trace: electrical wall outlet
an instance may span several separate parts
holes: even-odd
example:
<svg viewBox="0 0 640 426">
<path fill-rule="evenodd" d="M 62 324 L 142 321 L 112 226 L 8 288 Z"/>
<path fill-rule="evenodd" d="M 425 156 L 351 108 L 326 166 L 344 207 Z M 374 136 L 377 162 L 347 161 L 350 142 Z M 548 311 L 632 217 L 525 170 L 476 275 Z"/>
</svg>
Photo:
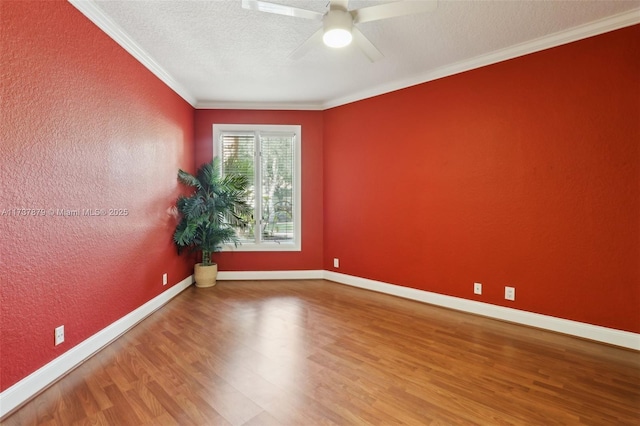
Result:
<svg viewBox="0 0 640 426">
<path fill-rule="evenodd" d="M 515 288 L 513 287 L 505 287 L 505 299 L 507 300 L 514 301 L 515 299 Z"/>
<path fill-rule="evenodd" d="M 167 273 L 164 273 L 162 279 L 163 285 L 167 285 L 168 281 L 168 277 Z"/>
<path fill-rule="evenodd" d="M 481 295 L 482 293 L 482 284 L 478 282 L 475 282 L 474 285 L 474 294 Z"/>
<path fill-rule="evenodd" d="M 334 258 L 333 260 L 333 264 L 334 268 L 339 268 L 339 260 L 338 258 Z"/>
<path fill-rule="evenodd" d="M 54 345 L 56 346 L 64 342 L 65 338 L 64 337 L 64 325 L 62 325 L 54 329 Z"/>
</svg>

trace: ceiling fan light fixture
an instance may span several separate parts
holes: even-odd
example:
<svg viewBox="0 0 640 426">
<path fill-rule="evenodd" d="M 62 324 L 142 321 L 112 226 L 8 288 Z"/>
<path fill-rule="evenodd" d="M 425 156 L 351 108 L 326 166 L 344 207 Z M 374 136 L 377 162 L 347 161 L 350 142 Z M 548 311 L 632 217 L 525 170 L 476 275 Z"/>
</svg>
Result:
<svg viewBox="0 0 640 426">
<path fill-rule="evenodd" d="M 328 47 L 339 48 L 344 47 L 350 44 L 352 40 L 352 35 L 351 31 L 353 23 L 352 22 L 352 17 L 348 12 L 340 10 L 330 10 L 323 20 L 323 26 L 324 32 L 323 37 L 323 41 Z"/>
<path fill-rule="evenodd" d="M 350 44 L 352 40 L 352 33 L 344 29 L 333 29 L 324 33 L 323 37 L 323 41 L 327 46 L 335 48 L 341 48 L 346 46 Z"/>
</svg>

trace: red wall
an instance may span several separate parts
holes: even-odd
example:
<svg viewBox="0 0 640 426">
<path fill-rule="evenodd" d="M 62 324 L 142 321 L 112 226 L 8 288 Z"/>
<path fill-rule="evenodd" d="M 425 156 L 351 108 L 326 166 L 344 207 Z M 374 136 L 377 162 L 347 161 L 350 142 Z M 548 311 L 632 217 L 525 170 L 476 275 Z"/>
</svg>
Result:
<svg viewBox="0 0 640 426">
<path fill-rule="evenodd" d="M 194 110 L 67 2 L 0 1 L 0 93 L 2 97 L 0 243 L 0 392 L 162 292 L 161 274 L 168 272 L 170 286 L 192 274 L 189 257 L 177 257 L 170 238 L 175 224 L 169 210 L 180 190 L 175 178 L 178 167 L 190 170 L 212 158 L 212 123 L 302 124 L 303 134 L 303 251 L 220 253 L 221 270 L 333 270 L 332 258 L 341 258 L 338 272 L 640 333 L 640 89 L 640 25 L 473 71 L 325 111 Z M 127 216 L 57 217 L 50 209 L 114 209 L 127 209 Z M 53 329 L 64 323 L 67 342 L 54 348 Z M 44 209 L 43 216 L 15 216 L 15 208 Z M 516 302 L 504 302 L 503 285 L 516 286 Z M 484 295 L 471 295 L 474 280 L 484 283 Z"/>
<path fill-rule="evenodd" d="M 7 1 L 0 1 L 0 46 L 2 114 L 0 153 L 1 162 L 0 249 L 0 318 L 0 391 L 5 389 L 168 288 L 162 286 L 162 273 L 168 273 L 170 286 L 191 275 L 190 259 L 176 256 L 171 240 L 175 220 L 167 213 L 179 191 L 176 179 L 178 167 L 193 170 L 193 109 L 67 2 Z M 128 209 L 128 216 L 68 217 L 51 215 L 50 209 Z M 45 216 L 13 216 L 10 209 L 23 208 L 44 209 Z M 65 324 L 66 341 L 58 347 L 53 346 L 54 327 Z"/>
<path fill-rule="evenodd" d="M 213 158 L 213 141 L 212 128 L 213 124 L 265 124 L 302 125 L 302 250 L 298 252 L 223 252 L 214 255 L 221 271 L 250 271 L 317 270 L 323 269 L 322 259 L 323 243 L 323 113 L 319 111 L 280 111 L 258 110 L 195 110 L 195 158 L 197 167 Z"/>
<path fill-rule="evenodd" d="M 640 26 L 636 26 L 325 111 L 324 122 L 324 269 L 333 271 L 332 258 L 341 259 L 338 272 L 430 291 L 640 333 L 640 69 Z M 504 285 L 516 286 L 516 302 L 504 301 Z M 473 296 L 473 281 L 484 283 L 484 295 Z"/>
</svg>

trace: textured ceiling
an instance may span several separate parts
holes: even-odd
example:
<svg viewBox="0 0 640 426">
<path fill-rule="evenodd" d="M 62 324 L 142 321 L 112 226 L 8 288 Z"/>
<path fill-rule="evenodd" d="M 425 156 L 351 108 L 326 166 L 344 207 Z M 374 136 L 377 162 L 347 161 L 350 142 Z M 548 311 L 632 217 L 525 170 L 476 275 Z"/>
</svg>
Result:
<svg viewBox="0 0 640 426">
<path fill-rule="evenodd" d="M 385 56 L 382 60 L 372 63 L 353 45 L 339 51 L 319 44 L 300 59 L 292 60 L 288 56 L 321 26 L 321 22 L 243 9 L 240 0 L 160 1 L 69 0 L 80 10 L 137 57 L 195 107 L 246 107 L 322 109 L 484 65 L 640 22 L 640 1 L 454 1 L 440 0 L 435 12 L 359 24 L 359 28 Z M 274 0 L 273 2 L 323 12 L 327 10 L 327 0 Z M 349 10 L 386 2 L 350 0 Z"/>
</svg>

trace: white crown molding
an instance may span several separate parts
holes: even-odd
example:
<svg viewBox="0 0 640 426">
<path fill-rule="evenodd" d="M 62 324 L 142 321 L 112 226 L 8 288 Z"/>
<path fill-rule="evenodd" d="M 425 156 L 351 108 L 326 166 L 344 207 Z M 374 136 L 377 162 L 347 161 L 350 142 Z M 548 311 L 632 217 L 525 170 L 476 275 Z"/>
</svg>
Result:
<svg viewBox="0 0 640 426">
<path fill-rule="evenodd" d="M 551 331 L 640 351 L 640 334 L 584 323 L 490 304 L 411 288 L 329 271 L 324 271 L 324 279 L 356 287 L 383 293 L 474 314 Z"/>
<path fill-rule="evenodd" d="M 324 110 L 366 99 L 489 65 L 562 45 L 640 23 L 640 7 L 626 12 L 513 46 L 408 78 L 381 85 L 343 97 L 317 103 L 279 103 L 199 101 L 194 97 L 162 67 L 121 28 L 114 22 L 91 0 L 67 0 L 75 7 L 186 101 L 197 109 L 277 110 Z"/>
<path fill-rule="evenodd" d="M 332 108 L 388 93 L 486 66 L 573 42 L 640 23 L 640 7 L 626 12 L 533 40 L 450 65 L 415 76 L 410 78 L 392 82 L 372 88 L 347 96 L 327 101 L 323 105 L 323 110 Z"/>
<path fill-rule="evenodd" d="M 322 103 L 272 103 L 248 102 L 224 102 L 202 101 L 198 101 L 195 105 L 195 109 L 213 109 L 236 110 L 286 110 L 301 111 L 305 110 L 318 111 L 323 110 L 324 108 Z"/>
<path fill-rule="evenodd" d="M 82 342 L 2 392 L 0 394 L 0 420 L 15 410 L 90 357 L 168 302 L 193 283 L 193 277 L 189 276 L 146 303 Z"/>
<path fill-rule="evenodd" d="M 196 105 L 196 99 L 143 49 L 119 26 L 111 19 L 91 0 L 67 0 L 71 4 L 128 52 L 144 66 L 176 93 L 192 106 Z"/>
</svg>

